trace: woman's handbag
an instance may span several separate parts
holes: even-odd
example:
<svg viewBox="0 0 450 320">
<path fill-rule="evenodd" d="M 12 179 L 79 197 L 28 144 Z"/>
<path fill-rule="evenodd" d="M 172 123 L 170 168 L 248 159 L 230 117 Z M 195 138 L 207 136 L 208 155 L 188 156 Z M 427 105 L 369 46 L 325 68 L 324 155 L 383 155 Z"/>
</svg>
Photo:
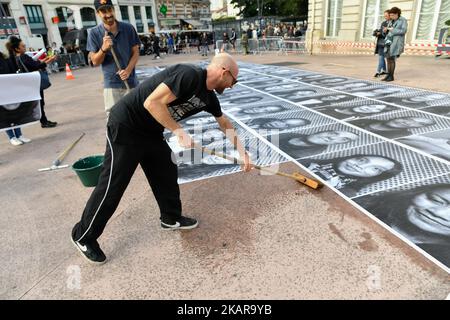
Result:
<svg viewBox="0 0 450 320">
<path fill-rule="evenodd" d="M 51 83 L 47 71 L 43 70 L 39 70 L 41 77 L 40 89 L 43 90 L 48 89 L 51 85 Z M 29 72 L 28 68 L 25 65 L 19 55 L 18 60 L 25 71 L 25 72 Z"/>
</svg>

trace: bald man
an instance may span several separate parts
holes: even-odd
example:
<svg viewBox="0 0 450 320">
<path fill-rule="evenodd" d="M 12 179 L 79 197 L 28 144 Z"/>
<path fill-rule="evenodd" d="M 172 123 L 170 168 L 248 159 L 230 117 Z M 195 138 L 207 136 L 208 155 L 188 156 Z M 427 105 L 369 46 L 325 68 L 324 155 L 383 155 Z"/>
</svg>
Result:
<svg viewBox="0 0 450 320">
<path fill-rule="evenodd" d="M 226 53 L 216 55 L 207 68 L 203 69 L 194 65 L 182 64 L 171 66 L 146 80 L 121 99 L 112 107 L 107 124 L 107 140 L 105 158 L 99 180 L 86 205 L 80 221 L 74 227 L 72 233 L 72 241 L 81 254 L 90 262 L 100 264 L 106 262 L 106 258 L 97 241 L 114 212 L 139 163 L 147 178 L 159 206 L 161 227 L 165 230 L 190 229 L 197 227 L 198 223 L 196 219 L 183 216 L 179 190 L 177 166 L 172 159 L 172 152 L 162 135 L 165 128 L 174 133 L 182 147 L 189 148 L 193 147 L 193 140 L 177 122 L 202 111 L 208 112 L 214 116 L 223 132 L 234 145 L 244 163 L 243 171 L 250 171 L 252 167 L 249 157 L 230 122 L 223 114 L 218 100 L 214 91 L 220 94 L 237 83 L 239 69 L 234 59 Z"/>
</svg>

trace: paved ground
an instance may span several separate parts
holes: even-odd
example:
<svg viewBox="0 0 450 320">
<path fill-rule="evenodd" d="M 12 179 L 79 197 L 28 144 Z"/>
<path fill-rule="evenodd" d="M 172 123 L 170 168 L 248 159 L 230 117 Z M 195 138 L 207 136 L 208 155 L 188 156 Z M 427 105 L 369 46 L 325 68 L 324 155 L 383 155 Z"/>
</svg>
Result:
<svg viewBox="0 0 450 320">
<path fill-rule="evenodd" d="M 24 134 L 34 140 L 31 144 L 13 148 L 4 138 L 0 142 L 0 162 L 1 188 L 0 230 L 3 242 L 1 251 L 0 298 L 6 299 L 141 298 L 156 299 L 196 298 L 211 299 L 288 299 L 336 298 L 340 299 L 381 298 L 444 299 L 450 291 L 450 279 L 447 274 L 329 190 L 311 191 L 285 178 L 260 176 L 255 172 L 247 174 L 240 173 L 182 185 L 184 212 L 200 219 L 200 228 L 186 232 L 164 232 L 159 229 L 156 203 L 139 168 L 117 210 L 100 241 L 110 261 L 104 266 L 94 267 L 85 262 L 68 241 L 71 227 L 78 219 L 91 190 L 83 187 L 73 172 L 68 169 L 55 172 L 38 173 L 36 169 L 49 166 L 56 156 L 83 131 L 88 134 L 64 161 L 69 164 L 86 155 L 103 153 L 105 147 L 103 106 L 100 70 L 86 68 L 73 71 L 77 80 L 65 81 L 63 73 L 52 76 L 53 87 L 46 92 L 49 119 L 60 122 L 58 128 L 48 129 L 32 126 L 24 129 Z M 238 56 L 241 60 L 262 63 L 290 61 L 304 63 L 295 67 L 371 80 L 376 61 L 376 57 L 310 56 L 272 56 Z M 401 57 L 398 67 L 397 84 L 449 92 L 450 73 L 442 73 L 450 66 L 450 59 L 435 60 L 429 57 Z M 146 57 L 140 60 L 141 65 L 168 64 L 200 58 L 182 55 L 155 62 Z M 284 171 L 298 171 L 294 164 L 285 164 Z"/>
</svg>

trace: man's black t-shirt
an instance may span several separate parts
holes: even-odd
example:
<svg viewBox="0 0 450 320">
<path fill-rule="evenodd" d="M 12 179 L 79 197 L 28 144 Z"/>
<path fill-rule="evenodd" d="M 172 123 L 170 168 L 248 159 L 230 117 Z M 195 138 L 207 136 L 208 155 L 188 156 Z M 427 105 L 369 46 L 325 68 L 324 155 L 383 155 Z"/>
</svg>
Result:
<svg viewBox="0 0 450 320">
<path fill-rule="evenodd" d="M 154 137 L 161 137 L 164 127 L 144 108 L 144 103 L 148 96 L 162 83 L 166 84 L 177 98 L 176 100 L 169 104 L 168 109 L 173 119 L 177 122 L 202 111 L 206 111 L 216 117 L 222 116 L 221 108 L 215 93 L 207 89 L 206 84 L 206 70 L 196 66 L 187 64 L 180 64 L 171 66 L 147 79 L 117 102 L 110 112 L 108 125 L 111 131 L 113 140 L 120 143 L 133 143 Z"/>
</svg>

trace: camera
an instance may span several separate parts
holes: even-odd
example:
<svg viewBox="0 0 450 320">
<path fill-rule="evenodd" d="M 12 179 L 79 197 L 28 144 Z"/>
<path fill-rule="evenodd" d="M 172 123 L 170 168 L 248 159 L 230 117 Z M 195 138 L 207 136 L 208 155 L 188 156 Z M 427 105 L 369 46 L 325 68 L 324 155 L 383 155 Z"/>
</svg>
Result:
<svg viewBox="0 0 450 320">
<path fill-rule="evenodd" d="M 380 33 L 381 35 L 381 29 L 375 29 L 373 32 L 373 36 L 377 37 L 377 35 L 378 37 Z"/>
</svg>

